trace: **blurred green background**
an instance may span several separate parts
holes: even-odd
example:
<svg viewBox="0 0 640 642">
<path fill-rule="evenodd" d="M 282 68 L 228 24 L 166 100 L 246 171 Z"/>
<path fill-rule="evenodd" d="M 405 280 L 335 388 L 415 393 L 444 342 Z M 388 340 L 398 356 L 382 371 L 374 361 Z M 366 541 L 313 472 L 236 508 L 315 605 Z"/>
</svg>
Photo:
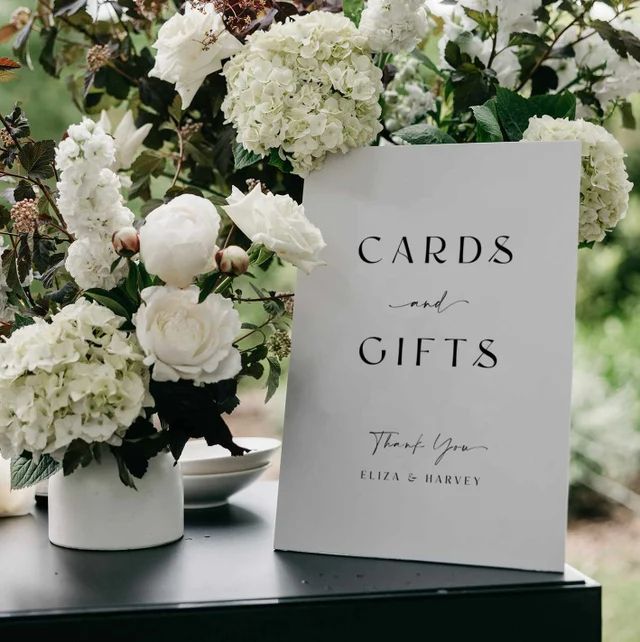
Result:
<svg viewBox="0 0 640 642">
<path fill-rule="evenodd" d="M 615 121 L 609 125 L 627 149 L 630 179 L 636 184 L 627 218 L 607 240 L 593 249 L 580 251 L 574 386 L 571 515 L 567 554 L 569 562 L 604 584 L 605 642 L 638 642 L 640 638 L 640 619 L 635 611 L 640 601 L 640 325 L 636 321 L 640 308 L 640 138 L 637 131 L 623 130 L 619 122 Z M 70 123 L 78 120 L 81 115 L 69 99 L 64 81 L 57 81 L 44 74 L 35 63 L 35 71 L 20 70 L 18 81 L 0 85 L 0 109 L 7 114 L 15 102 L 21 102 L 30 118 L 35 137 L 59 140 Z M 18 0 L 0 0 L 0 25 L 6 23 L 13 9 L 21 4 Z M 11 56 L 10 45 L 0 45 L 0 56 Z M 257 402 L 252 420 L 265 419 Z M 275 424 L 279 425 L 282 396 L 276 405 Z M 283 282 L 274 282 L 267 286 L 284 290 Z M 38 38 L 33 38 L 34 58 L 39 45 Z M 635 110 L 640 119 L 640 101 L 635 99 Z M 284 276 L 285 285 L 290 285 L 291 275 Z"/>
</svg>

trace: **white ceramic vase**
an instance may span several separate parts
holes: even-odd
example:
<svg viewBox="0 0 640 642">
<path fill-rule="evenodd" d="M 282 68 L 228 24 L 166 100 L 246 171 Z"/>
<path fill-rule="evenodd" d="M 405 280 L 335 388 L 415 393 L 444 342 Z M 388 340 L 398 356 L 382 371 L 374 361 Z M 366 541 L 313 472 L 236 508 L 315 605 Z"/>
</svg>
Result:
<svg viewBox="0 0 640 642">
<path fill-rule="evenodd" d="M 116 459 L 109 452 L 105 452 L 100 463 L 94 462 L 66 477 L 60 471 L 50 479 L 48 497 L 49 539 L 54 544 L 65 548 L 106 551 L 142 549 L 168 544 L 180 539 L 184 533 L 183 489 L 180 469 L 169 454 L 163 453 L 149 460 L 149 469 L 141 480 L 135 479 L 137 491 L 126 486 L 119 479 Z"/>
</svg>

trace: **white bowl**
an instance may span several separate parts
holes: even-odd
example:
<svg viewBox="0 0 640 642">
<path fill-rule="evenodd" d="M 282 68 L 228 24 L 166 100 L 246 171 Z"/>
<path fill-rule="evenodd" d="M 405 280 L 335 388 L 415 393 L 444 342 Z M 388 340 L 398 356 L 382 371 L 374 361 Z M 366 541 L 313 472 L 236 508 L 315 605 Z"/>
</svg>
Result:
<svg viewBox="0 0 640 642">
<path fill-rule="evenodd" d="M 197 509 L 217 507 L 226 504 L 229 498 L 236 493 L 249 485 L 260 477 L 271 464 L 267 463 L 257 468 L 234 472 L 199 475 L 183 475 L 185 509 Z"/>
<path fill-rule="evenodd" d="M 208 446 L 203 439 L 189 441 L 186 445 L 180 459 L 180 464 L 183 475 L 202 475 L 233 472 L 254 469 L 269 463 L 272 457 L 282 445 L 278 439 L 253 437 L 246 437 L 234 439 L 235 443 L 252 451 L 242 456 L 233 456 L 222 446 Z"/>
</svg>

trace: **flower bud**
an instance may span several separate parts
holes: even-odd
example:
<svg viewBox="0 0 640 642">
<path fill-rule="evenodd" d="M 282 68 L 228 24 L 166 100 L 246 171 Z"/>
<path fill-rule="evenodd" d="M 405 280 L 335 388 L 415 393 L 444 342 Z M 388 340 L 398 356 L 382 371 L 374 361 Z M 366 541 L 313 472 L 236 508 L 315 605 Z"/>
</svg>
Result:
<svg viewBox="0 0 640 642">
<path fill-rule="evenodd" d="M 219 271 L 225 274 L 232 274 L 238 276 L 247 272 L 249 268 L 250 262 L 249 256 L 245 250 L 237 246 L 231 246 L 218 251 L 215 256 Z"/>
<path fill-rule="evenodd" d="M 127 257 L 131 257 L 139 252 L 140 246 L 138 231 L 133 227 L 124 227 L 113 234 L 112 239 L 113 247 L 115 251 L 119 256 Z"/>
</svg>

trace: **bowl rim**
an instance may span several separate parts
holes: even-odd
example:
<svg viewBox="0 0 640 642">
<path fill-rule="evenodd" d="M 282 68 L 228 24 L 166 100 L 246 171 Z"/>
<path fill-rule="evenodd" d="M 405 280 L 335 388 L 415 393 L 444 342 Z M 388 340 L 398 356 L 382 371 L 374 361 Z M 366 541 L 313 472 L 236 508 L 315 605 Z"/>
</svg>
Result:
<svg viewBox="0 0 640 642">
<path fill-rule="evenodd" d="M 206 473 L 202 474 L 196 473 L 182 473 L 183 480 L 186 479 L 193 479 L 204 480 L 208 478 L 225 477 L 230 477 L 244 475 L 253 472 L 264 470 L 271 466 L 271 461 L 258 466 L 237 471 L 233 471 L 213 473 Z"/>
<path fill-rule="evenodd" d="M 239 443 L 246 439 L 263 439 L 273 441 L 273 445 L 259 449 L 251 450 L 243 456 L 263 454 L 270 453 L 282 447 L 282 440 L 270 437 L 239 437 L 234 440 Z M 240 456 L 234 456 L 230 454 L 217 457 L 211 457 L 189 458 L 186 450 L 189 446 L 185 446 L 182 454 L 179 463 L 198 463 L 212 461 L 216 461 L 240 458 Z M 205 447 L 208 447 L 204 441 Z"/>
</svg>

